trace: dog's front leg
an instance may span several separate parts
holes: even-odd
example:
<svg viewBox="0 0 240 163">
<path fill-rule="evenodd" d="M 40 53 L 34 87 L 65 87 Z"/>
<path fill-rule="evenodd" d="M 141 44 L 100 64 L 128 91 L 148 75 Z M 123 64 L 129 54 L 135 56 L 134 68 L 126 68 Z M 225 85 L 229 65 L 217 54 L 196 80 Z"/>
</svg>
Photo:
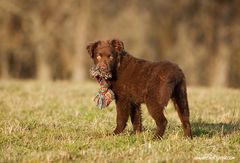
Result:
<svg viewBox="0 0 240 163">
<path fill-rule="evenodd" d="M 140 104 L 132 104 L 130 114 L 131 120 L 133 127 L 133 131 L 134 135 L 136 133 L 140 133 L 142 130 L 142 122 L 141 111 Z"/>
<path fill-rule="evenodd" d="M 117 125 L 114 131 L 114 134 L 118 134 L 122 133 L 126 126 L 128 119 L 128 118 L 130 114 L 130 110 L 131 106 L 130 102 L 126 101 L 128 100 L 123 99 L 119 99 L 117 100 L 116 101 L 117 117 L 116 121 Z"/>
</svg>

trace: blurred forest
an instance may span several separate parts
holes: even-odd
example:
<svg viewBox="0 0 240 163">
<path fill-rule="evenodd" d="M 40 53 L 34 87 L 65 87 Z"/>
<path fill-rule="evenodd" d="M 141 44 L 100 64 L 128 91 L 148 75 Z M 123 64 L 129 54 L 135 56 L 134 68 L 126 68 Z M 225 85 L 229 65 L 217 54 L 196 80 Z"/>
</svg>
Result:
<svg viewBox="0 0 240 163">
<path fill-rule="evenodd" d="M 88 43 L 97 40 L 115 38 L 122 40 L 125 44 L 126 51 L 135 56 L 154 61 L 166 59 L 176 63 L 180 65 L 186 74 L 189 85 L 219 86 L 240 87 L 240 0 L 234 0 L 130 0 L 126 1 L 116 0 L 98 0 L 100 1 L 89 0 L 0 0 L 0 78 L 5 79 L 71 80 L 81 81 L 88 78 L 88 69 L 91 62 L 85 48 Z"/>
</svg>

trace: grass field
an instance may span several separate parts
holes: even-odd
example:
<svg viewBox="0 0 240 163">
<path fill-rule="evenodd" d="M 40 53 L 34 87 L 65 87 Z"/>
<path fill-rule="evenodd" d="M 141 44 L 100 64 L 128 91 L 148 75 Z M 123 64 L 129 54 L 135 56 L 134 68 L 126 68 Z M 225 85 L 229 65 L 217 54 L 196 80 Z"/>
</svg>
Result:
<svg viewBox="0 0 240 163">
<path fill-rule="evenodd" d="M 90 82 L 84 84 L 64 82 L 45 83 L 26 81 L 11 81 L 13 82 L 2 81 L 0 84 L 0 162 L 81 162 L 144 162 L 181 161 L 216 160 L 238 162 L 240 161 L 240 90 L 235 89 L 190 87 L 188 90 L 191 115 L 191 120 L 194 139 L 190 140 L 183 137 L 183 133 L 180 122 L 171 102 L 165 110 L 165 114 L 169 122 L 163 140 L 154 140 L 153 137 L 155 126 L 154 122 L 148 114 L 145 106 L 143 106 L 143 120 L 144 132 L 137 135 L 130 135 L 132 128 L 130 122 L 123 134 L 119 136 L 108 136 L 106 135 L 114 130 L 116 112 L 113 104 L 108 108 L 101 110 L 97 109 L 92 100 L 97 90 L 98 84 Z"/>
</svg>

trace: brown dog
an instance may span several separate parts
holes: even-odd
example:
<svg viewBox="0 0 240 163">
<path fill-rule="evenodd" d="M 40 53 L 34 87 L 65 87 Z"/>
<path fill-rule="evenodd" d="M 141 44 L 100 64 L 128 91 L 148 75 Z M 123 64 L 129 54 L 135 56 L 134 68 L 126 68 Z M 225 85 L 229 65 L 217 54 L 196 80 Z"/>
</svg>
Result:
<svg viewBox="0 0 240 163">
<path fill-rule="evenodd" d="M 111 78 L 106 79 L 111 85 L 110 87 L 115 95 L 117 115 L 117 125 L 114 134 L 118 134 L 123 131 L 130 115 L 134 131 L 135 132 L 142 132 L 141 113 L 140 104 L 145 103 L 151 116 L 155 121 L 157 127 L 155 136 L 160 139 L 163 135 L 167 124 L 167 120 L 164 115 L 163 110 L 167 106 L 169 99 L 173 100 L 176 109 L 181 120 L 185 136 L 192 138 L 191 127 L 189 120 L 189 111 L 186 88 L 186 83 L 184 75 L 181 69 L 176 65 L 167 61 L 157 62 L 151 62 L 136 58 L 132 56 L 125 51 L 123 42 L 116 40 L 109 40 L 105 41 L 99 41 L 89 44 L 87 48 L 89 54 L 93 60 L 94 64 L 98 69 L 106 71 L 111 74 Z"/>
</svg>

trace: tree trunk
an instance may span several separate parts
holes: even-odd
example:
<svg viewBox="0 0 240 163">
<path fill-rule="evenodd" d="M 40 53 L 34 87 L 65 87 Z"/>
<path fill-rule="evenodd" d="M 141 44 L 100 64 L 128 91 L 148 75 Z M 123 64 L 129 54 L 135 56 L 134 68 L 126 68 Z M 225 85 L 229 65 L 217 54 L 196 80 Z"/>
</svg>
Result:
<svg viewBox="0 0 240 163">
<path fill-rule="evenodd" d="M 213 86 L 220 87 L 229 85 L 228 84 L 228 78 L 230 58 L 231 53 L 229 41 L 230 35 L 229 29 L 230 21 L 228 17 L 229 17 L 231 10 L 231 6 L 227 5 L 225 6 L 217 6 L 215 13 L 216 12 L 220 12 L 218 16 L 215 18 L 217 19 L 216 23 L 216 29 L 215 27 L 216 33 L 216 52 L 215 50 L 216 55 L 213 59 L 211 72 L 211 76 L 210 85 Z"/>
<path fill-rule="evenodd" d="M 77 20 L 75 32 L 76 33 L 75 38 L 75 56 L 73 61 L 74 65 L 73 70 L 72 80 L 77 81 L 84 81 L 86 78 L 86 72 L 87 72 L 85 63 L 86 63 L 87 54 L 86 49 L 87 40 L 88 34 L 87 36 L 89 26 L 89 22 L 91 18 L 91 1 L 89 0 L 87 2 L 86 0 L 82 6 L 82 9 L 80 15 Z"/>
<path fill-rule="evenodd" d="M 9 77 L 9 67 L 7 55 L 4 50 L 0 49 L 0 63 L 1 69 L 0 67 L 1 73 L 0 71 L 1 78 L 6 79 L 10 78 Z"/>
<path fill-rule="evenodd" d="M 51 80 L 51 71 L 49 66 L 47 62 L 47 55 L 43 49 L 45 48 L 41 45 L 37 45 L 37 52 L 36 56 L 37 62 L 37 78 L 38 80 L 47 81 Z"/>
<path fill-rule="evenodd" d="M 225 28 L 223 27 L 219 27 L 219 33 L 218 31 L 219 36 L 218 41 L 219 39 L 217 50 L 218 55 L 217 56 L 214 61 L 213 66 L 214 66 L 212 71 L 213 76 L 212 77 L 211 85 L 219 87 L 226 86 L 228 85 L 228 79 L 227 81 L 228 76 L 228 72 L 230 57 L 231 51 L 230 53 L 229 45 L 227 42 L 227 32 Z"/>
<path fill-rule="evenodd" d="M 47 81 L 51 80 L 51 70 L 49 65 L 47 62 L 48 50 L 45 48 L 47 48 L 46 43 L 48 37 L 46 36 L 48 31 L 44 31 L 44 29 L 40 21 L 40 18 L 33 14 L 32 13 L 32 17 L 31 17 L 33 25 L 32 41 L 36 42 L 35 43 L 36 52 L 36 56 L 37 62 L 36 60 L 37 66 L 37 74 L 36 72 L 37 79 L 45 81 Z"/>
</svg>

